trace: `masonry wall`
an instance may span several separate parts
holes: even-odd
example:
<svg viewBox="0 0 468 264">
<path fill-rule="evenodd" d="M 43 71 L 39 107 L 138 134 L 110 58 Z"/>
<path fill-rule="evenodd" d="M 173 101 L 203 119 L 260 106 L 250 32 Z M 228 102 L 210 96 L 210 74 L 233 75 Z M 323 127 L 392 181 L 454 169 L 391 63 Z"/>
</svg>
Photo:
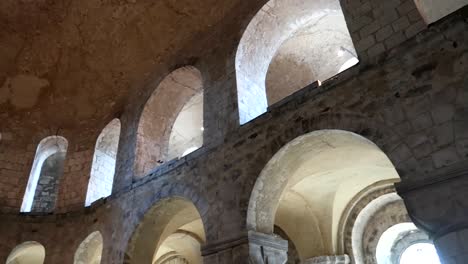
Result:
<svg viewBox="0 0 468 264">
<path fill-rule="evenodd" d="M 64 162 L 66 157 L 66 153 L 61 152 L 52 155 L 44 161 L 39 178 L 34 197 L 31 211 L 41 213 L 49 213 L 54 211 L 57 197 L 60 179 L 63 173 L 64 166 Z"/>
<path fill-rule="evenodd" d="M 0 217 L 0 262 L 5 259 L 13 247 L 23 241 L 34 240 L 43 243 L 46 248 L 46 263 L 70 263 L 75 250 L 91 231 L 100 230 L 104 238 L 103 263 L 122 263 L 128 241 L 145 212 L 159 201 L 167 197 L 180 196 L 193 201 L 202 216 L 207 236 L 207 242 L 203 249 L 206 263 L 242 263 L 246 256 L 246 215 L 250 194 L 256 179 L 267 162 L 281 147 L 298 136 L 320 129 L 340 129 L 355 132 L 373 141 L 389 156 L 404 182 L 425 182 L 434 170 L 466 161 L 468 157 L 468 81 L 467 77 L 468 53 L 468 28 L 463 15 L 459 14 L 423 32 L 384 54 L 377 64 L 363 63 L 316 87 L 312 85 L 273 105 L 267 113 L 242 127 L 234 126 L 236 104 L 232 92 L 235 78 L 230 60 L 211 61 L 213 65 L 200 68 L 212 70 L 206 77 L 209 83 L 205 98 L 207 109 L 204 116 L 210 121 L 204 135 L 219 128 L 214 140 L 195 152 L 179 160 L 165 164 L 146 177 L 136 182 L 131 181 L 132 154 L 139 106 L 131 105 L 122 117 L 122 134 L 117 163 L 118 171 L 114 193 L 108 200 L 94 205 L 89 209 L 82 209 L 97 131 L 83 131 L 81 138 L 67 130 L 63 132 L 70 143 L 58 200 L 59 206 L 68 213 L 42 217 L 18 215 L 21 195 L 13 194 L 4 186 L 24 186 L 34 151 L 34 144 L 14 145 L 2 140 L 0 150 L 2 193 L 0 205 L 4 213 Z M 232 56 L 235 45 L 229 46 L 227 53 Z M 220 87 L 226 88 L 215 98 Z M 212 58 L 219 52 L 215 47 Z"/>
</svg>

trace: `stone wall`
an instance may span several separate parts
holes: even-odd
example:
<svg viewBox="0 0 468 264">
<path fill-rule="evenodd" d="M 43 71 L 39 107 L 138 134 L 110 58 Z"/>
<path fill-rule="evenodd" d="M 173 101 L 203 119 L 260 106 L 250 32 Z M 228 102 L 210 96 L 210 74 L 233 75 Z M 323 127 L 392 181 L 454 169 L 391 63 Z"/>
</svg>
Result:
<svg viewBox="0 0 468 264">
<path fill-rule="evenodd" d="M 42 166 L 41 171 L 35 193 L 31 212 L 45 213 L 54 212 L 55 207 L 60 179 L 63 173 L 64 163 L 66 157 L 66 153 L 60 152 L 50 156 L 50 157 L 45 160 Z"/>
<path fill-rule="evenodd" d="M 205 263 L 241 263 L 246 260 L 247 245 L 246 213 L 252 188 L 263 167 L 280 148 L 298 136 L 320 129 L 339 129 L 355 132 L 374 142 L 389 156 L 405 183 L 422 182 L 429 180 L 433 171 L 468 159 L 468 122 L 466 115 L 468 100 L 468 83 L 466 66 L 468 62 L 468 25 L 464 22 L 465 16 L 458 14 L 406 41 L 384 55 L 378 65 L 362 63 L 326 82 L 321 87 L 309 86 L 272 106 L 269 112 L 241 127 L 237 126 L 232 56 L 235 45 L 226 44 L 229 51 L 221 52 L 215 46 L 206 60 L 214 62 L 211 66 L 201 65 L 201 69 L 212 69 L 205 79 L 208 83 L 205 95 L 206 139 L 213 132 L 213 138 L 202 148 L 179 160 L 164 164 L 142 179 L 132 183 L 132 172 L 138 114 L 142 108 L 140 104 L 130 104 L 122 116 L 122 134 L 117 162 L 117 170 L 114 193 L 110 198 L 87 209 L 83 209 L 86 187 L 98 130 L 62 131 L 70 144 L 58 198 L 58 206 L 69 213 L 40 217 L 17 215 L 29 169 L 39 137 L 33 137 L 30 142 L 21 137 L 23 143 L 16 145 L 6 140 L 0 141 L 0 164 L 1 182 L 0 207 L 5 214 L 0 215 L 0 261 L 4 261 L 13 247 L 24 241 L 38 241 L 46 247 L 46 263 L 72 263 L 73 255 L 78 246 L 90 233 L 99 230 L 103 236 L 104 247 L 102 263 L 122 263 L 128 242 L 145 213 L 157 202 L 169 197 L 178 196 L 193 201 L 200 213 L 206 229 L 207 242 L 203 249 Z M 254 9 L 257 4 L 245 4 L 232 10 L 218 26 L 232 27 L 238 11 Z M 214 60 L 218 56 L 232 60 Z M 219 29 L 214 29 L 214 35 L 220 34 Z M 231 36 L 226 42 L 238 39 Z M 444 205 L 432 203 L 434 207 Z"/>
<path fill-rule="evenodd" d="M 395 47 L 414 36 L 425 28 L 426 26 L 413 0 L 390 0 L 383 3 L 378 0 L 341 0 L 342 5 L 351 35 L 360 59 L 365 61 L 371 59 Z"/>
</svg>

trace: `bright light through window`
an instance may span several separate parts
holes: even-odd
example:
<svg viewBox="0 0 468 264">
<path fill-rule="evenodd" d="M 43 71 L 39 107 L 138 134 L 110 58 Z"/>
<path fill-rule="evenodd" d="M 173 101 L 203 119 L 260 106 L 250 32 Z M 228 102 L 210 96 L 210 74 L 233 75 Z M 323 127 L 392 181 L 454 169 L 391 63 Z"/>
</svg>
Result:
<svg viewBox="0 0 468 264">
<path fill-rule="evenodd" d="M 441 264 L 436 250 L 433 244 L 426 243 L 418 243 L 410 246 L 402 253 L 400 260 L 400 264 Z"/>
<path fill-rule="evenodd" d="M 198 149 L 198 147 L 191 147 L 189 148 L 183 152 L 182 156 L 181 157 L 185 156 L 189 154 Z"/>
</svg>

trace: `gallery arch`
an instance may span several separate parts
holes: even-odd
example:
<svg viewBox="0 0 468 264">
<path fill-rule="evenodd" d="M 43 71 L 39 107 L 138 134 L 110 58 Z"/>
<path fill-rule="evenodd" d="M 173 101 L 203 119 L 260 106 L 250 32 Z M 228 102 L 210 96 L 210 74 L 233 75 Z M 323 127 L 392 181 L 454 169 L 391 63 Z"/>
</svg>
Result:
<svg viewBox="0 0 468 264">
<path fill-rule="evenodd" d="M 93 160 L 85 203 L 85 206 L 88 206 L 98 199 L 106 197 L 110 195 L 112 191 L 113 182 L 115 171 L 116 159 L 119 141 L 121 126 L 119 119 L 113 119 L 102 131 L 97 140 Z"/>
<path fill-rule="evenodd" d="M 102 255 L 103 245 L 103 239 L 101 234 L 99 231 L 95 231 L 83 240 L 76 251 L 74 257 L 74 264 L 100 264 Z"/>
<path fill-rule="evenodd" d="M 192 202 L 185 199 L 176 197 L 163 200 L 159 202 L 147 212 L 133 234 L 128 245 L 124 263 L 129 264 L 151 264 L 155 263 L 160 264 L 202 264 L 201 247 L 205 241 L 205 231 L 201 217 L 197 209 Z"/>
<path fill-rule="evenodd" d="M 246 29 L 239 44 L 236 56 L 236 69 L 240 122 L 243 124 L 265 112 L 268 106 L 276 102 L 318 80 L 323 81 L 356 64 L 358 60 L 344 17 L 339 1 L 275 0 L 270 0 L 255 16 Z"/>
<path fill-rule="evenodd" d="M 21 244 L 14 248 L 6 260 L 6 264 L 43 264 L 45 257 L 45 248 L 40 243 L 33 241 L 29 241 Z"/>
<path fill-rule="evenodd" d="M 54 211 L 58 190 L 59 180 L 63 173 L 65 159 L 68 146 L 68 141 L 64 138 L 60 136 L 51 136 L 43 139 L 38 145 L 23 200 L 21 208 L 21 212 L 50 212 Z"/>
<path fill-rule="evenodd" d="M 202 146 L 203 142 L 203 94 L 202 90 L 203 86 L 201 73 L 195 67 L 187 66 L 175 70 L 162 80 L 146 103 L 139 122 L 137 136 L 135 171 L 136 177 L 142 177 L 155 167 L 172 159 L 185 155 Z"/>
<path fill-rule="evenodd" d="M 281 244 L 280 240 L 286 240 L 294 245 L 300 260 L 287 263 L 354 263 L 358 264 L 377 263 L 377 244 L 383 233 L 393 226 L 404 223 L 409 223 L 414 227 L 410 233 L 421 232 L 412 224 L 402 200 L 394 191 L 393 184 L 400 179 L 389 158 L 372 142 L 354 133 L 337 130 L 320 130 L 300 137 L 287 144 L 270 160 L 258 178 L 252 193 L 247 216 L 247 226 L 249 230 L 251 259 L 257 259 L 261 252 L 276 252 L 268 256 L 273 263 L 281 263 L 278 259 L 291 258 L 291 253 L 288 257 L 285 250 L 280 247 L 270 248 L 273 243 Z M 387 239 L 390 246 L 382 251 L 382 245 L 379 254 L 388 256 L 397 245 L 396 239 Z M 283 230 L 285 234 L 278 234 L 276 226 Z M 409 232 L 401 232 L 399 239 Z M 254 239 L 260 235 L 264 239 Z"/>
</svg>

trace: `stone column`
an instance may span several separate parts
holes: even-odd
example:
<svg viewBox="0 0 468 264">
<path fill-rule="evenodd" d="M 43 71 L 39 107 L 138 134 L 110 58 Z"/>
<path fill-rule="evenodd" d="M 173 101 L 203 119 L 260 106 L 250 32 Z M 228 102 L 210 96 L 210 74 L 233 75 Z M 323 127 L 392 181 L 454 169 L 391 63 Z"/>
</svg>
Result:
<svg viewBox="0 0 468 264">
<path fill-rule="evenodd" d="M 285 240 L 275 235 L 271 235 L 255 232 L 250 230 L 248 235 L 249 245 L 249 264 L 285 264 L 287 260 L 288 241 Z"/>
<path fill-rule="evenodd" d="M 437 237 L 434 241 L 434 243 L 438 251 L 440 259 L 443 264 L 456 264 L 467 263 L 468 259 L 468 228 L 462 228 L 442 235 Z"/>
<path fill-rule="evenodd" d="M 396 185 L 397 191 L 403 198 L 409 214 L 414 223 L 421 229 L 428 233 L 433 240 L 438 252 L 440 259 L 443 264 L 458 264 L 467 263 L 468 253 L 468 164 L 465 162 L 440 169 L 428 175 L 415 175 L 414 179 L 421 179 L 423 180 L 413 181 L 406 180 Z"/>
<path fill-rule="evenodd" d="M 324 256 L 316 257 L 309 259 L 304 262 L 304 264 L 351 264 L 350 259 L 348 255 L 340 255 L 338 256 Z"/>
</svg>

